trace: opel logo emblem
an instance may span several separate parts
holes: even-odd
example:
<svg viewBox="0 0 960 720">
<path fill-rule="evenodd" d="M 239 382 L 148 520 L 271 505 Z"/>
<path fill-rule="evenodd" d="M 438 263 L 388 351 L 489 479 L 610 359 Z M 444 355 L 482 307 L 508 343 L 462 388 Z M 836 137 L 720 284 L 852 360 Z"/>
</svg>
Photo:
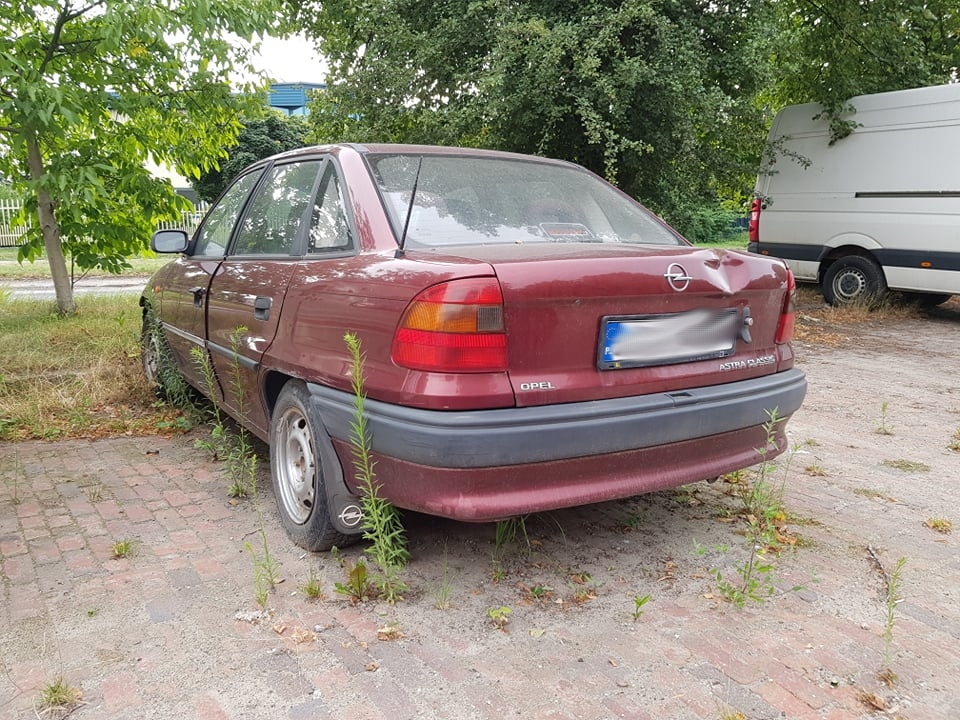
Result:
<svg viewBox="0 0 960 720">
<path fill-rule="evenodd" d="M 682 292 L 687 289 L 692 278 L 680 264 L 676 263 L 670 263 L 664 276 L 673 290 L 677 292 Z"/>
<path fill-rule="evenodd" d="M 353 528 L 359 524 L 363 518 L 362 510 L 355 504 L 349 504 L 339 513 L 339 518 L 343 525 L 349 528 Z"/>
</svg>

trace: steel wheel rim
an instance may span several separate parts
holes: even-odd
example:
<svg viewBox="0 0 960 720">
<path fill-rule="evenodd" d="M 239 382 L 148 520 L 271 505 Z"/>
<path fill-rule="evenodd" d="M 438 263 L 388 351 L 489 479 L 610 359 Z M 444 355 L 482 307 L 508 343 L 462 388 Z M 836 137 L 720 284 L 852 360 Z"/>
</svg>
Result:
<svg viewBox="0 0 960 720">
<path fill-rule="evenodd" d="M 296 408 L 288 408 L 283 414 L 278 424 L 278 431 L 275 441 L 277 479 L 283 508 L 292 521 L 298 524 L 305 524 L 313 509 L 315 494 L 315 476 L 317 464 L 307 417 Z"/>
<path fill-rule="evenodd" d="M 866 294 L 868 286 L 867 278 L 863 272 L 852 268 L 849 268 L 838 274 L 833 283 L 834 287 L 835 295 L 845 300 L 853 300 Z"/>
</svg>

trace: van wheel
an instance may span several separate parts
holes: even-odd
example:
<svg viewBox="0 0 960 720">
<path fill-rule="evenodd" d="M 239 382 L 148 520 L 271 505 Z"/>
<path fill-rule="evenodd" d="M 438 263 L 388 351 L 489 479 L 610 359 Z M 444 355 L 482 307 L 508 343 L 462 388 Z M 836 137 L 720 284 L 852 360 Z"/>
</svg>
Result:
<svg viewBox="0 0 960 720">
<path fill-rule="evenodd" d="M 822 293 L 827 302 L 835 306 L 857 303 L 870 303 L 879 300 L 887 292 L 886 284 L 882 269 L 873 261 L 863 256 L 849 255 L 838 259 L 831 264 L 824 275 Z"/>
<path fill-rule="evenodd" d="M 318 435 L 324 430 L 309 401 L 309 392 L 301 382 L 291 380 L 283 388 L 277 400 L 271 421 L 270 436 L 270 450 L 272 483 L 282 525 L 293 542 L 300 547 L 314 552 L 328 550 L 334 545 L 343 545 L 353 541 L 336 530 L 328 510 Z"/>
</svg>

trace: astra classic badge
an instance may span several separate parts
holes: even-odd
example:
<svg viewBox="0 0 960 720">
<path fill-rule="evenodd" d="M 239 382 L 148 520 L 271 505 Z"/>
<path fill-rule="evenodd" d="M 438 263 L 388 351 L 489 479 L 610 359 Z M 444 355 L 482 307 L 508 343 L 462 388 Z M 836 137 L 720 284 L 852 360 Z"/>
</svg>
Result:
<svg viewBox="0 0 960 720">
<path fill-rule="evenodd" d="M 680 264 L 676 263 L 670 263 L 664 276 L 673 290 L 677 292 L 682 292 L 686 290 L 692 278 Z"/>
</svg>

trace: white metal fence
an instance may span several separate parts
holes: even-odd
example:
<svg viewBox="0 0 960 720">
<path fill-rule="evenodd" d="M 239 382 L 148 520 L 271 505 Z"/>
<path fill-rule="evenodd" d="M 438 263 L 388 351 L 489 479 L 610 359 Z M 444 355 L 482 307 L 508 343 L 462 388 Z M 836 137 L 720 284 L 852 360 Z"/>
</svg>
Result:
<svg viewBox="0 0 960 720">
<path fill-rule="evenodd" d="M 33 222 L 32 216 L 28 215 L 26 219 L 26 225 L 14 222 L 20 212 L 22 205 L 21 200 L 0 199 L 0 247 L 16 247 L 20 244 L 22 236 Z M 179 222 L 165 222 L 158 225 L 157 229 L 174 229 L 181 228 L 192 234 L 209 207 L 208 203 L 202 201 L 195 204 L 193 210 L 184 211 Z"/>
</svg>

